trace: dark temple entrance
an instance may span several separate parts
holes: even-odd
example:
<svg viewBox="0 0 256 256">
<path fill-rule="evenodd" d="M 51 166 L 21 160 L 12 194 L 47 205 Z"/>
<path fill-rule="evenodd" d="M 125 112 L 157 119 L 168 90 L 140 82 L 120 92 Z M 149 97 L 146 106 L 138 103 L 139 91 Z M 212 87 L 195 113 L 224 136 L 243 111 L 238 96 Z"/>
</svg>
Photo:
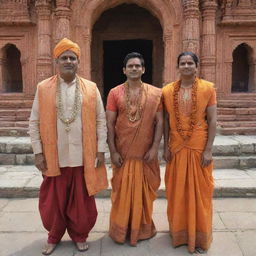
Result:
<svg viewBox="0 0 256 256">
<path fill-rule="evenodd" d="M 126 78 L 122 71 L 123 65 L 123 61 L 126 55 L 131 52 L 137 52 L 142 54 L 145 60 L 145 65 L 146 69 L 145 73 L 142 78 L 143 81 L 152 84 L 152 54 L 153 44 L 151 40 L 143 40 L 137 39 L 139 40 L 123 40 L 103 41 L 103 49 L 104 55 L 103 59 L 104 75 L 104 95 L 108 95 L 110 89 L 124 82 Z"/>
<path fill-rule="evenodd" d="M 150 83 L 158 87 L 162 87 L 162 77 L 164 66 L 164 51 L 162 37 L 162 28 L 157 18 L 145 9 L 133 4 L 123 4 L 107 10 L 106 10 L 94 24 L 92 32 L 91 55 L 91 77 L 92 81 L 96 82 L 105 103 L 110 89 L 117 85 L 122 83 L 126 80 L 122 70 L 123 66 L 123 60 L 128 53 L 135 51 L 141 53 L 145 60 L 146 71 L 142 78 L 146 82 Z"/>
</svg>

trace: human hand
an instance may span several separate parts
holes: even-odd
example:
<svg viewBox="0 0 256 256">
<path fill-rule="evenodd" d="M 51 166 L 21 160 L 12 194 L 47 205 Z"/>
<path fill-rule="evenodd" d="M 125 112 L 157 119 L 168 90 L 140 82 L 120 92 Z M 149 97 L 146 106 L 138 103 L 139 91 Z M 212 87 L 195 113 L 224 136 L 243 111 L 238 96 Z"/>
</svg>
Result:
<svg viewBox="0 0 256 256">
<path fill-rule="evenodd" d="M 170 151 L 169 148 L 165 148 L 167 149 L 164 149 L 164 152 L 163 157 L 166 162 L 170 162 L 171 160 L 171 158 L 172 156 Z"/>
<path fill-rule="evenodd" d="M 96 167 L 97 168 L 101 166 L 103 164 L 104 164 L 105 159 L 104 152 L 97 152 L 96 155 L 97 162 Z"/>
<path fill-rule="evenodd" d="M 201 166 L 203 167 L 207 167 L 212 161 L 212 150 L 207 149 L 202 153 L 201 162 Z"/>
<path fill-rule="evenodd" d="M 111 159 L 112 163 L 118 167 L 121 167 L 123 162 L 123 160 L 121 156 L 118 152 L 115 152 L 111 154 Z"/>
<path fill-rule="evenodd" d="M 148 163 L 157 158 L 157 155 L 158 151 L 155 147 L 151 147 L 149 151 L 145 154 L 144 159 L 144 161 Z"/>
<path fill-rule="evenodd" d="M 40 154 L 35 154 L 35 165 L 39 171 L 40 170 L 43 174 L 46 170 L 47 172 L 47 166 L 45 158 L 43 154 L 44 153 L 38 153 Z"/>
</svg>

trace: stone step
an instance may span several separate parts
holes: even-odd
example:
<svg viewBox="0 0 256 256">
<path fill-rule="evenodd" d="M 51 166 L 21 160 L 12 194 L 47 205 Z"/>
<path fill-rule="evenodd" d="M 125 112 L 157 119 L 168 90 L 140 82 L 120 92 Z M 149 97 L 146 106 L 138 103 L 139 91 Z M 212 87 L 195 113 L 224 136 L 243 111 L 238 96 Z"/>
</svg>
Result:
<svg viewBox="0 0 256 256">
<path fill-rule="evenodd" d="M 234 127 L 230 128 L 229 126 L 229 128 L 223 127 L 225 128 L 220 128 L 218 129 L 218 133 L 222 135 L 254 135 L 256 134 L 256 130 L 255 127 Z"/>
<path fill-rule="evenodd" d="M 256 108 L 224 108 L 218 107 L 217 111 L 218 115 L 219 118 L 219 115 L 256 115 Z"/>
<path fill-rule="evenodd" d="M 19 109 L 15 108 L 16 109 L 0 109 L 0 115 L 1 117 L 8 116 L 25 116 L 29 117 L 31 110 L 30 108 L 23 108 Z"/>
<path fill-rule="evenodd" d="M 216 169 L 220 169 L 227 168 L 227 169 L 234 168 L 243 169 L 248 168 L 252 168 L 256 167 L 256 155 L 248 155 L 246 156 L 215 156 L 213 157 L 214 161 L 214 166 Z M 1 153 L 0 156 L 0 165 L 33 165 L 34 163 L 34 155 L 32 154 L 7 154 Z M 110 164 L 110 160 L 109 153 L 107 153 L 106 156 L 105 160 L 106 164 Z M 160 164 L 164 165 L 165 163 L 166 162 L 162 159 L 160 159 Z"/>
<path fill-rule="evenodd" d="M 221 96 L 222 100 L 255 100 L 256 98 L 256 94 L 255 92 L 243 93 L 236 92 L 236 93 L 229 94 L 227 95 L 223 95 Z"/>
<path fill-rule="evenodd" d="M 24 136 L 28 137 L 28 128 L 22 127 L 16 127 L 12 126 L 14 127 L 0 127 L 0 137 L 3 136 L 15 136 L 17 137 Z"/>
<path fill-rule="evenodd" d="M 42 176 L 40 172 L 33 166 L 0 166 L 0 198 L 31 197 L 37 197 L 40 185 L 42 181 Z M 256 168 L 254 169 L 248 169 L 244 170 L 234 169 L 216 169 L 212 172 L 215 180 L 215 184 L 214 197 L 256 197 Z M 158 195 L 161 199 L 166 197 L 165 190 L 164 178 L 165 172 L 165 166 L 161 166 L 161 184 L 158 190 Z M 108 166 L 107 171 L 109 183 L 108 189 L 101 192 L 96 197 L 109 197 L 111 192 L 111 184 L 110 180 L 112 176 L 112 172 L 110 166 Z"/>
<path fill-rule="evenodd" d="M 218 115 L 217 119 L 219 123 L 223 121 L 256 121 L 256 115 L 226 115 L 222 114 L 224 115 Z"/>
<path fill-rule="evenodd" d="M 28 128 L 28 121 L 1 121 L 0 119 L 0 127 L 19 127 Z"/>
<path fill-rule="evenodd" d="M 232 160 L 229 161 L 233 162 L 232 156 L 233 157 L 246 157 L 253 158 L 256 154 L 256 136 L 216 136 L 214 143 L 213 150 L 213 154 L 218 167 L 223 160 L 219 160 L 218 156 L 219 157 L 224 156 L 228 157 L 225 159 L 228 160 L 229 155 Z M 34 158 L 30 141 L 30 137 L 0 137 L 0 164 L 11 165 L 33 164 Z M 162 153 L 163 146 L 161 142 L 159 152 L 159 158 L 162 163 L 164 163 L 162 158 L 163 152 Z M 110 164 L 110 158 L 109 153 L 106 153 L 106 162 Z M 236 166 L 240 166 L 240 163 Z"/>
<path fill-rule="evenodd" d="M 0 99 L 0 109 L 22 109 L 27 108 L 31 109 L 33 103 L 33 99 L 7 99 L 7 97 L 4 98 L 6 99 Z"/>
<path fill-rule="evenodd" d="M 256 133 L 256 121 L 226 121 L 224 122 L 218 122 L 218 126 L 219 125 L 224 128 L 227 127 L 227 128 L 238 127 L 254 127 Z"/>
<path fill-rule="evenodd" d="M 256 100 L 242 100 L 236 99 L 238 100 L 218 100 L 217 106 L 223 108 L 256 108 Z"/>
</svg>

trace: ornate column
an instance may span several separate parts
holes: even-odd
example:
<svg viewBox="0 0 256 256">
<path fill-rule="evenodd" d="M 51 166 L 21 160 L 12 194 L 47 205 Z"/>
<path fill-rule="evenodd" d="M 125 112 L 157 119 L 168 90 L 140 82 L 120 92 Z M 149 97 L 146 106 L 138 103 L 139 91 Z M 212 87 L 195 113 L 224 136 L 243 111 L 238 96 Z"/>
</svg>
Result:
<svg viewBox="0 0 256 256">
<path fill-rule="evenodd" d="M 71 10 L 70 8 L 71 0 L 57 0 L 56 3 L 55 15 L 56 17 L 56 27 L 55 32 L 56 30 L 55 39 L 55 43 L 56 43 L 65 37 L 70 38 L 70 24 Z"/>
<path fill-rule="evenodd" d="M 203 2 L 202 7 L 202 34 L 201 57 L 201 75 L 203 78 L 212 82 L 215 82 L 216 78 L 216 22 L 216 15 L 217 5 L 215 0 L 207 0 Z"/>
<path fill-rule="evenodd" d="M 38 16 L 38 42 L 37 63 L 37 82 L 38 82 L 52 75 L 52 64 L 51 43 L 51 23 L 50 19 L 51 13 L 51 7 L 50 0 L 37 0 L 36 3 L 36 8 Z"/>
<path fill-rule="evenodd" d="M 171 75 L 171 71 L 172 71 L 171 67 L 172 63 L 172 33 L 170 32 L 165 32 L 164 36 L 163 34 L 164 44 L 164 64 L 163 81 L 164 86 L 167 83 L 171 82 L 173 77 Z"/>
<path fill-rule="evenodd" d="M 82 60 L 83 58 L 82 64 L 83 66 L 82 70 L 84 77 L 88 78 L 86 79 L 91 79 L 91 42 L 92 38 L 91 31 L 88 29 L 86 29 L 83 34 L 83 49 Z"/>
<path fill-rule="evenodd" d="M 191 51 L 199 55 L 199 51 L 200 33 L 199 19 L 200 19 L 199 5 L 198 0 L 183 0 L 184 17 L 183 38 L 183 51 Z"/>
</svg>

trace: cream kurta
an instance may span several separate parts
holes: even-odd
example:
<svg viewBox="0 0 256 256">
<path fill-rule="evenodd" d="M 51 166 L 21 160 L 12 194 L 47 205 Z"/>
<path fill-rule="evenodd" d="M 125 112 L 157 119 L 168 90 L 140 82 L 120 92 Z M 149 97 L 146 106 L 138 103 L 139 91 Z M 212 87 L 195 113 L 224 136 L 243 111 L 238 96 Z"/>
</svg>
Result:
<svg viewBox="0 0 256 256">
<path fill-rule="evenodd" d="M 82 131 L 81 108 L 74 122 L 70 124 L 71 131 L 67 132 L 65 130 L 65 125 L 57 118 L 57 126 L 58 142 L 57 140 L 58 149 L 59 167 L 68 167 L 83 166 L 83 156 L 82 135 Z M 32 147 L 35 154 L 42 153 L 42 145 L 40 137 L 39 124 L 39 111 L 38 92 L 37 90 L 35 97 L 32 108 L 29 124 L 29 132 L 31 139 Z M 106 138 L 107 134 L 106 129 L 105 113 L 100 94 L 97 89 L 97 107 L 96 112 L 97 132 L 98 152 L 106 152 Z M 60 79 L 61 93 L 64 110 L 64 116 L 67 117 L 71 116 L 72 108 L 74 103 L 76 83 L 76 78 L 69 84 L 65 83 L 63 79 Z M 82 102 L 82 94 L 80 97 Z"/>
</svg>

